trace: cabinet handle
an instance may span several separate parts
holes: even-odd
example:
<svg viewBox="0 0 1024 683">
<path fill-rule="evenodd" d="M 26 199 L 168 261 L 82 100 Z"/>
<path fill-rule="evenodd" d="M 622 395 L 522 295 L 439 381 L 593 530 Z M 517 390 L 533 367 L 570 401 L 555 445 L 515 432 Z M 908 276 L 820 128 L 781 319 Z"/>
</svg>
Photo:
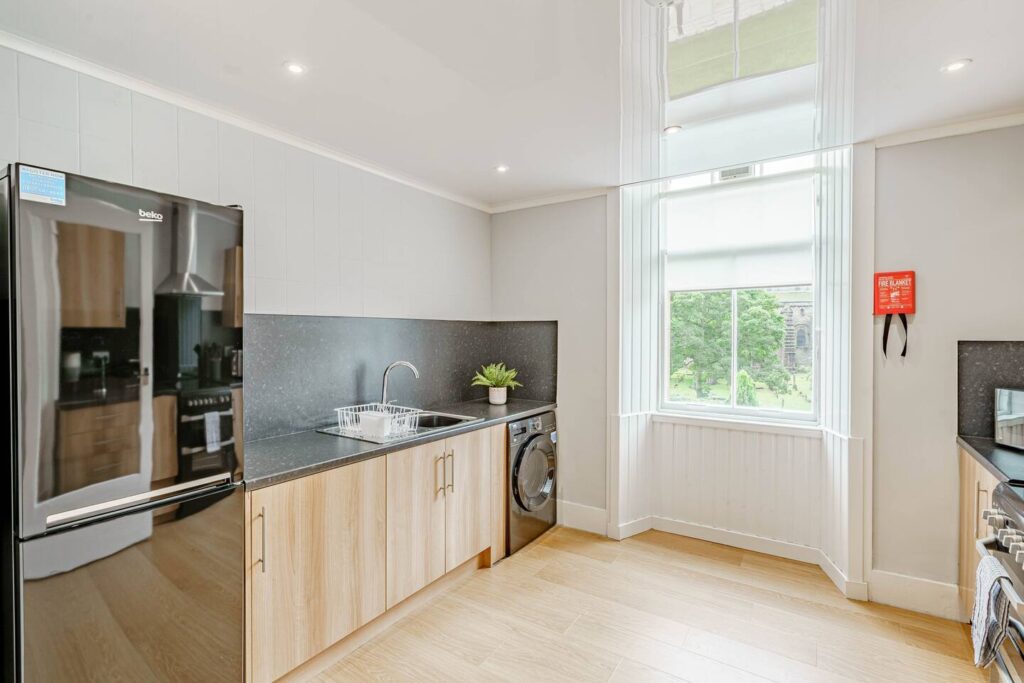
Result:
<svg viewBox="0 0 1024 683">
<path fill-rule="evenodd" d="M 982 489 L 980 481 L 976 481 L 975 515 L 974 517 L 975 523 L 975 537 L 978 538 L 985 535 L 983 532 L 980 536 L 979 534 L 978 529 L 978 520 L 982 517 L 981 508 L 981 494 L 984 493 L 987 497 L 988 493 L 987 489 Z M 988 505 L 984 506 L 988 508 Z"/>
<path fill-rule="evenodd" d="M 261 557 L 260 561 L 262 573 L 266 573 L 267 548 L 266 537 L 266 511 L 265 506 L 263 506 L 260 513 L 261 523 Z"/>
<path fill-rule="evenodd" d="M 454 493 L 455 470 L 454 449 L 448 452 L 445 457 L 447 458 L 451 458 L 452 463 L 451 474 L 451 483 L 447 487 Z"/>
<path fill-rule="evenodd" d="M 435 460 L 435 484 L 436 482 L 436 464 L 440 461 L 442 465 L 442 486 L 437 489 L 436 492 L 437 493 L 445 494 L 446 488 L 445 483 L 446 485 L 447 476 L 446 459 L 445 455 L 443 455 Z"/>
</svg>

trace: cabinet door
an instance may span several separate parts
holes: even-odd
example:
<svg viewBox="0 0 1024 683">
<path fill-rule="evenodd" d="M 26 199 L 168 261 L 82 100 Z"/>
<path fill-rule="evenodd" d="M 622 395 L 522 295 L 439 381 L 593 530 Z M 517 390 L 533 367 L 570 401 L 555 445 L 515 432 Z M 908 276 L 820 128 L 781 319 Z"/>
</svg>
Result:
<svg viewBox="0 0 1024 683">
<path fill-rule="evenodd" d="M 446 546 L 445 564 L 446 571 L 450 571 L 489 547 L 491 542 L 491 521 L 490 435 L 488 430 L 478 430 L 445 440 L 447 455 L 447 475 L 448 481 L 445 512 Z"/>
<path fill-rule="evenodd" d="M 445 571 L 445 483 L 444 474 L 445 458 L 444 441 L 387 454 L 387 605 L 389 609 L 417 591 L 442 576 Z"/>
<path fill-rule="evenodd" d="M 151 481 L 161 481 L 175 478 L 178 473 L 177 430 L 177 395 L 172 395 L 154 397 L 153 404 L 153 418 L 154 422 L 153 439 L 153 464 L 151 476 Z"/>
<path fill-rule="evenodd" d="M 974 574 L 979 560 L 975 546 L 977 530 L 977 518 L 980 514 L 978 504 L 978 482 L 976 474 L 976 463 L 970 454 L 961 449 L 959 455 L 960 494 L 959 527 L 959 578 L 958 582 L 962 621 L 970 620 L 974 598 Z"/>
<path fill-rule="evenodd" d="M 259 682 L 275 680 L 381 614 L 385 608 L 385 528 L 386 460 L 384 456 L 253 491 L 251 500 L 252 588 L 252 657 L 253 681 Z"/>
<path fill-rule="evenodd" d="M 104 228 L 60 222 L 58 226 L 58 266 L 61 294 L 61 326 L 65 328 L 107 328 L 126 327 L 125 292 L 125 233 Z"/>
</svg>

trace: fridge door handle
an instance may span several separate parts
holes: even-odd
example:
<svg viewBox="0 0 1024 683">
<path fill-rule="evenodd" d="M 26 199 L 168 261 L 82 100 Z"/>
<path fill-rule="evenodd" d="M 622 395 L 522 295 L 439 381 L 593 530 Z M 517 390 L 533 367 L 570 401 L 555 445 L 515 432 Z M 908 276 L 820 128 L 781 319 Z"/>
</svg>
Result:
<svg viewBox="0 0 1024 683">
<path fill-rule="evenodd" d="M 137 504 L 146 503 L 165 496 L 178 495 L 196 491 L 232 481 L 232 475 L 229 471 L 219 474 L 154 490 L 79 508 L 63 512 L 51 514 L 46 517 L 46 524 L 48 528 L 84 519 L 120 508 Z"/>
</svg>

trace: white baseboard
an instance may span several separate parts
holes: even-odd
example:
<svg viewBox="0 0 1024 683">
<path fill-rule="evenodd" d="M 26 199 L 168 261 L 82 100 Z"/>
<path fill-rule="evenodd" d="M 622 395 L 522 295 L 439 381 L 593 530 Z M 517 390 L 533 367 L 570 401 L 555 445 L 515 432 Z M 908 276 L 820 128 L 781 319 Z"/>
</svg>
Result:
<svg viewBox="0 0 1024 683">
<path fill-rule="evenodd" d="M 812 547 L 699 524 L 654 516 L 651 520 L 651 528 L 658 530 L 794 560 L 819 566 L 832 581 L 845 597 L 856 600 L 867 600 L 869 592 L 867 583 L 850 581 L 822 550 Z"/>
<path fill-rule="evenodd" d="M 850 581 L 842 570 L 826 555 L 824 551 L 819 551 L 820 555 L 819 566 L 847 598 L 855 600 L 865 601 L 869 601 L 869 587 L 868 583 L 860 581 Z"/>
<path fill-rule="evenodd" d="M 958 585 L 880 570 L 871 570 L 869 582 L 869 597 L 871 601 L 929 614 L 948 619 L 961 620 Z"/>
<path fill-rule="evenodd" d="M 763 553 L 818 565 L 822 554 L 820 550 L 811 547 L 713 527 L 661 517 L 654 517 L 652 528 L 667 532 Z"/>
<path fill-rule="evenodd" d="M 607 533 L 608 537 L 618 540 L 623 540 L 653 528 L 651 517 L 645 517 L 615 526 L 614 528 L 609 522 Z"/>
<path fill-rule="evenodd" d="M 661 517 L 647 517 L 615 526 L 608 524 L 608 536 L 621 540 L 650 529 L 657 530 L 808 563 L 818 565 L 846 597 L 855 600 L 867 600 L 954 620 L 960 620 L 959 594 L 957 585 L 873 569 L 868 582 L 849 580 L 840 568 L 820 549 L 739 532 Z M 582 508 L 598 512 L 598 509 L 569 504 L 573 508 Z"/>
<path fill-rule="evenodd" d="M 607 528 L 607 510 L 564 500 L 558 500 L 558 523 L 568 527 L 606 536 Z"/>
</svg>

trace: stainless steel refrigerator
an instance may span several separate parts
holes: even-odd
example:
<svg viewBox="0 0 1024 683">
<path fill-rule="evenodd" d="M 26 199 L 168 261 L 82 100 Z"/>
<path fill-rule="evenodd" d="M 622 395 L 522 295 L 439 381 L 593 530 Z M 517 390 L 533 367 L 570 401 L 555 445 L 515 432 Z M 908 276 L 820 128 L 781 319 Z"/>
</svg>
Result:
<svg viewBox="0 0 1024 683">
<path fill-rule="evenodd" d="M 240 258 L 232 257 L 243 239 L 241 210 L 21 164 L 0 169 L 0 280 L 6 325 L 3 338 L 9 362 L 4 365 L 10 411 L 3 411 L 10 439 L 2 507 L 4 681 L 238 681 L 244 677 L 244 533 L 240 435 L 232 434 L 242 377 L 232 358 L 241 356 Z"/>
</svg>

